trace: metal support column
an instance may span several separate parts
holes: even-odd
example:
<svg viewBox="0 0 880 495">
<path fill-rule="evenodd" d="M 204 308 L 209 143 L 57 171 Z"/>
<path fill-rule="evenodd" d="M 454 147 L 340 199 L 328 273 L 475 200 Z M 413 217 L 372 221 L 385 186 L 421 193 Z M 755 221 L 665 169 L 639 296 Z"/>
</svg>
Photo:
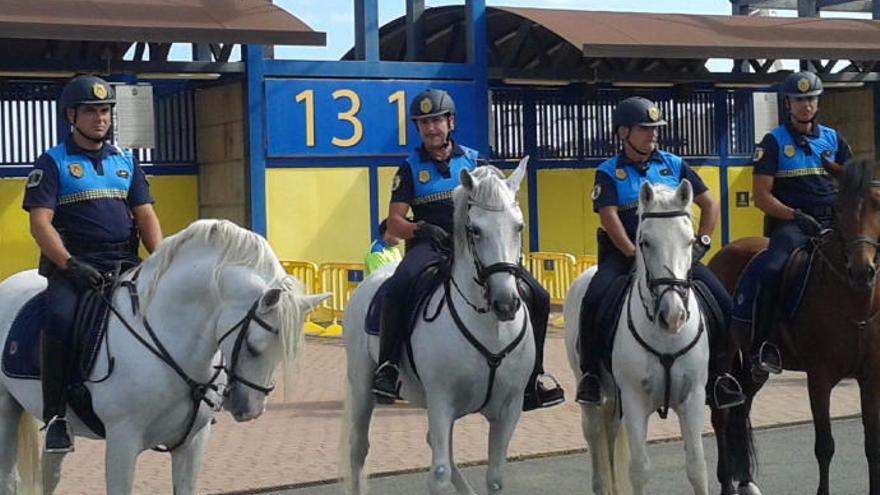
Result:
<svg viewBox="0 0 880 495">
<path fill-rule="evenodd" d="M 356 59 L 374 62 L 378 62 L 380 58 L 379 51 L 378 0 L 354 0 L 355 12 L 355 51 Z"/>
<path fill-rule="evenodd" d="M 425 0 L 407 0 L 406 21 L 406 45 L 407 49 L 406 56 L 406 61 L 420 61 L 424 58 L 425 39 L 423 15 L 425 8 Z"/>
</svg>

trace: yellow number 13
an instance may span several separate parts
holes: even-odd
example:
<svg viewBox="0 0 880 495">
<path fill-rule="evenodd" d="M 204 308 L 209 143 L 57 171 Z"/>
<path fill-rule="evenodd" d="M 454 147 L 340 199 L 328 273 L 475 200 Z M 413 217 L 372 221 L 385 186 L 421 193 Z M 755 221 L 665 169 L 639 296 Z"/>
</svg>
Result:
<svg viewBox="0 0 880 495">
<path fill-rule="evenodd" d="M 341 147 L 351 147 L 356 145 L 363 139 L 363 127 L 362 123 L 356 116 L 360 109 L 361 105 L 359 97 L 354 91 L 346 89 L 340 89 L 332 93 L 333 100 L 337 100 L 341 98 L 346 98 L 350 100 L 351 105 L 348 111 L 338 113 L 338 120 L 350 122 L 354 130 L 352 136 L 346 139 L 334 137 L 331 142 L 334 145 Z"/>
</svg>

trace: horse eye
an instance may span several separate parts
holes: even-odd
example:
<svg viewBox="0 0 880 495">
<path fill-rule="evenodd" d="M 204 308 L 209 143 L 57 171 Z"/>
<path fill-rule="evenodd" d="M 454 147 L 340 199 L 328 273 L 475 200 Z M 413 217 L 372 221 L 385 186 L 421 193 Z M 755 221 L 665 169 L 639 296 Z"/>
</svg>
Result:
<svg viewBox="0 0 880 495">
<path fill-rule="evenodd" d="M 477 238 L 481 237 L 482 233 L 480 228 L 473 226 L 472 225 L 469 229 L 472 236 L 476 238 Z"/>
<path fill-rule="evenodd" d="M 516 232 L 521 233 L 524 229 L 524 224 L 522 223 L 520 223 L 516 225 Z"/>
<path fill-rule="evenodd" d="M 650 247 L 650 243 L 646 240 L 643 239 L 639 241 L 639 244 L 641 248 L 646 249 Z"/>
</svg>

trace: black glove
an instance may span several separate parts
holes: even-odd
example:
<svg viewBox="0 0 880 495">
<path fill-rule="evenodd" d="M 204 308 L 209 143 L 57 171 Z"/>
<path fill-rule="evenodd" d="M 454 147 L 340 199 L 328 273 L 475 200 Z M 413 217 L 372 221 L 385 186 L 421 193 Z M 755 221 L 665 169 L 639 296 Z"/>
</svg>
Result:
<svg viewBox="0 0 880 495">
<path fill-rule="evenodd" d="M 822 230 L 821 224 L 812 216 L 795 208 L 793 220 L 802 232 L 809 237 L 816 237 L 820 235 Z"/>
<path fill-rule="evenodd" d="M 415 232 L 415 238 L 419 240 L 428 240 L 434 248 L 436 250 L 444 251 L 449 249 L 449 242 L 450 236 L 444 229 L 434 224 L 423 222 L 418 222 L 418 227 Z"/>
<path fill-rule="evenodd" d="M 698 239 L 693 242 L 692 248 L 692 264 L 695 264 L 701 261 L 701 260 L 709 250 L 712 245 L 706 245 L 702 243 Z"/>
<path fill-rule="evenodd" d="M 72 256 L 68 261 L 64 273 L 69 280 L 81 290 L 98 288 L 102 285 L 104 278 L 102 274 L 93 266 Z"/>
</svg>

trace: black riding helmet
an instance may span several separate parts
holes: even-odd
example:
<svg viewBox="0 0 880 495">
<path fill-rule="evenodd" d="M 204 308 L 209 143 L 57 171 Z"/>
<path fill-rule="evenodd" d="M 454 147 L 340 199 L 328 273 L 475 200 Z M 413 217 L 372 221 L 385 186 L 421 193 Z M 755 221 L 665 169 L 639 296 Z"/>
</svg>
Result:
<svg viewBox="0 0 880 495">
<path fill-rule="evenodd" d="M 116 104 L 115 93 L 113 87 L 104 80 L 98 77 L 92 76 L 78 76 L 67 83 L 63 89 L 59 102 L 60 108 L 64 111 L 69 108 L 75 108 L 80 105 L 87 104 L 109 104 L 112 106 Z"/>
<path fill-rule="evenodd" d="M 783 81 L 781 87 L 781 93 L 787 97 L 808 97 L 821 95 L 823 91 L 823 84 L 820 78 L 813 72 L 802 71 L 788 75 Z"/>
<path fill-rule="evenodd" d="M 443 90 L 430 88 L 421 92 L 411 101 L 410 108 L 410 117 L 413 121 L 442 115 L 454 115 L 456 112 L 455 103 L 449 94 Z"/>
<path fill-rule="evenodd" d="M 639 126 L 654 127 L 667 125 L 666 121 L 662 119 L 662 115 L 659 109 L 655 103 L 645 98 L 637 96 L 633 96 L 625 99 L 618 104 L 614 110 L 612 118 L 613 128 L 616 134 L 618 127 L 628 127 Z"/>
</svg>

